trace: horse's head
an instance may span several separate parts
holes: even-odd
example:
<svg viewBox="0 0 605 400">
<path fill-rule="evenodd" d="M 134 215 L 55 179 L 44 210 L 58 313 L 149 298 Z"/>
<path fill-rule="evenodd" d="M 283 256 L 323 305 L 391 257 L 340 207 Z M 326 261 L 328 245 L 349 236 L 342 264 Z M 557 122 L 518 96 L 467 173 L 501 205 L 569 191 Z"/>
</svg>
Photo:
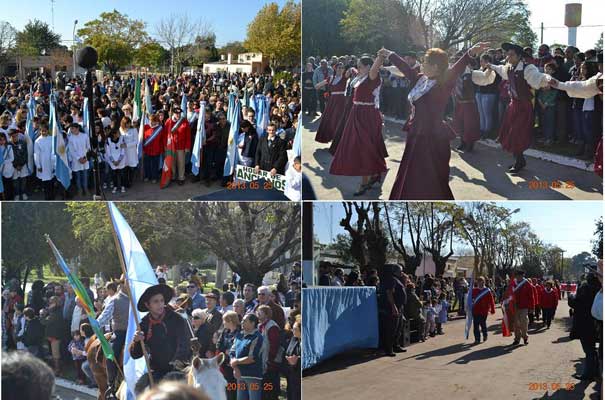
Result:
<svg viewBox="0 0 605 400">
<path fill-rule="evenodd" d="M 188 377 L 189 384 L 205 392 L 210 399 L 217 400 L 226 400 L 225 387 L 227 383 L 219 368 L 224 361 L 225 355 L 221 353 L 213 358 L 207 359 L 196 357 L 193 358 L 191 366 L 189 370 Z"/>
</svg>

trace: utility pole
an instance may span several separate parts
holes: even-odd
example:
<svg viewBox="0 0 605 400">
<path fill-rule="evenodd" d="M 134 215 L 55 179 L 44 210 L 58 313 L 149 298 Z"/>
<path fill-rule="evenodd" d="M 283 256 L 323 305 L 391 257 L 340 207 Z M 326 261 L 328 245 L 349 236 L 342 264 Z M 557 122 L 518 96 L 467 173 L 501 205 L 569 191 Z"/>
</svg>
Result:
<svg viewBox="0 0 605 400">
<path fill-rule="evenodd" d="M 544 24 L 542 21 L 540 31 L 540 44 L 543 44 L 544 43 L 543 38 L 544 28 Z"/>
<path fill-rule="evenodd" d="M 563 256 L 565 251 L 566 253 L 566 251 L 561 249 L 560 251 L 561 257 L 560 274 L 561 272 L 561 281 L 563 278 Z"/>
</svg>

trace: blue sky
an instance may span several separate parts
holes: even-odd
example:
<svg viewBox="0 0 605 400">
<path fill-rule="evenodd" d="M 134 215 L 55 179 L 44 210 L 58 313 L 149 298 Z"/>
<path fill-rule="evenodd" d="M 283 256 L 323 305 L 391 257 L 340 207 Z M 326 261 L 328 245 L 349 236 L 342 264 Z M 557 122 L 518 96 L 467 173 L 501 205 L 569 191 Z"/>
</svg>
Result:
<svg viewBox="0 0 605 400">
<path fill-rule="evenodd" d="M 520 211 L 512 216 L 513 221 L 527 221 L 544 242 L 557 245 L 566 251 L 565 256 L 570 257 L 583 251 L 590 251 L 592 247 L 590 242 L 593 238 L 594 222 L 603 214 L 603 206 L 601 202 L 589 201 L 508 201 L 496 204 L 513 210 L 519 207 Z M 315 234 L 322 243 L 328 243 L 330 239 L 330 222 L 332 219 L 332 234 L 334 238 L 339 234 L 346 233 L 339 223 L 345 214 L 341 202 L 317 202 L 314 207 L 314 214 Z"/>
<path fill-rule="evenodd" d="M 253 0 L 181 0 L 169 3 L 145 0 L 85 0 L 77 1 L 55 0 L 54 9 L 54 30 L 61 35 L 61 39 L 72 40 L 73 22 L 78 19 L 78 27 L 82 27 L 86 22 L 97 18 L 100 13 L 116 9 L 129 17 L 145 21 L 147 25 L 147 31 L 152 35 L 156 23 L 166 15 L 186 13 L 193 19 L 202 17 L 204 21 L 212 24 L 217 38 L 217 47 L 232 41 L 241 41 L 245 39 L 247 26 L 262 7 L 271 1 Z M 3 2 L 0 20 L 5 20 L 11 23 L 16 29 L 21 30 L 27 23 L 29 19 L 37 19 L 47 22 L 51 27 L 51 0 L 28 0 L 24 1 L 9 1 Z M 287 0 L 274 0 L 281 7 Z"/>
<path fill-rule="evenodd" d="M 605 16 L 605 1 L 601 0 L 525 0 L 531 12 L 530 20 L 533 30 L 536 32 L 539 42 L 540 38 L 540 24 L 544 22 L 544 42 L 550 45 L 554 43 L 567 44 L 568 30 L 564 25 L 565 11 L 565 4 L 570 3 L 582 3 L 582 24 L 577 30 L 577 47 L 583 51 L 594 46 L 604 28 L 603 14 Z"/>
</svg>

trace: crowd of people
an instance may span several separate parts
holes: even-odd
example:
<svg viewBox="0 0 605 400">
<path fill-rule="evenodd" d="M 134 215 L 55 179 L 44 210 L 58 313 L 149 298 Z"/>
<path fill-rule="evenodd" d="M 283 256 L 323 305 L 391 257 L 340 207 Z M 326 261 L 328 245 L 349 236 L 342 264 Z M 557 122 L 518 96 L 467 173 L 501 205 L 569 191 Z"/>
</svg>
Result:
<svg viewBox="0 0 605 400">
<path fill-rule="evenodd" d="M 243 283 L 237 274 L 233 274 L 233 281 L 222 284 L 222 290 L 215 288 L 205 290 L 201 279 L 194 270 L 186 281 L 174 289 L 166 284 L 166 277 L 163 267 L 156 268 L 159 284 L 148 288 L 141 296 L 136 307 L 140 312 L 149 312 L 141 321 L 140 326 L 131 343 L 125 343 L 130 303 L 126 287 L 122 281 L 111 280 L 103 283 L 97 275 L 92 289 L 88 278 L 81 279 L 88 295 L 93 300 L 98 323 L 105 333 L 111 333 L 110 345 L 117 360 L 121 360 L 124 351 L 129 351 L 132 358 L 142 358 L 143 352 L 138 342 L 143 341 L 150 356 L 150 365 L 155 383 L 164 379 L 185 379 L 185 369 L 195 357 L 209 359 L 220 355 L 223 361 L 219 368 L 227 384 L 225 388 L 227 398 L 277 399 L 281 392 L 280 377 L 286 377 L 286 399 L 300 399 L 301 299 L 300 265 L 296 264 L 288 277 L 281 273 L 276 285 L 255 287 L 252 283 Z M 121 361 L 118 365 L 109 359 L 105 360 L 107 382 L 98 382 L 87 357 L 95 338 L 87 317 L 71 286 L 54 282 L 46 284 L 37 279 L 26 298 L 16 282 L 9 282 L 3 293 L 2 325 L 3 364 L 12 360 L 11 352 L 26 353 L 51 366 L 54 376 L 67 376 L 75 372 L 78 382 L 104 391 L 103 396 L 114 396 L 118 389 L 121 376 Z M 148 375 L 144 374 L 134 387 L 138 397 L 149 385 Z M 3 392 L 17 388 L 22 381 L 7 379 L 3 373 Z"/>
<path fill-rule="evenodd" d="M 363 177 L 355 196 L 364 194 L 383 179 L 386 169 L 385 159 L 388 155 L 382 134 L 383 115 L 392 116 L 405 121 L 404 131 L 409 132 L 397 179 L 390 193 L 390 199 L 454 199 L 448 184 L 449 175 L 450 141 L 457 136 L 461 138 L 457 150 L 471 152 L 477 140 L 496 136 L 504 151 L 513 154 L 514 162 L 508 169 L 509 173 L 517 173 L 527 166 L 523 153 L 536 142 L 547 148 L 555 144 L 574 144 L 578 157 L 595 161 L 595 173 L 602 175 L 602 52 L 590 48 L 583 52 L 573 46 L 552 49 L 543 43 L 536 54 L 533 49 L 507 42 L 495 49 L 487 43 L 479 43 L 469 49 L 450 54 L 440 49 L 429 49 L 425 53 L 409 52 L 400 56 L 384 48 L 374 55 L 332 57 L 328 59 L 309 57 L 302 75 L 303 113 L 316 117 L 319 106 L 321 117 L 315 139 L 318 143 L 330 143 L 330 153 L 334 156 L 330 169 L 330 174 Z"/>
<path fill-rule="evenodd" d="M 602 374 L 598 367 L 602 364 L 602 260 L 598 269 L 583 275 L 580 281 L 563 283 L 556 280 L 539 277 L 526 278 L 524 270 L 515 270 L 513 276 L 490 278 L 479 276 L 469 285 L 469 279 L 462 276 L 456 278 L 430 275 L 416 276 L 405 274 L 401 264 L 386 264 L 380 269 L 351 270 L 347 275 L 341 267 L 322 260 L 319 265 L 318 286 L 367 286 L 376 287 L 380 338 L 380 348 L 385 355 L 392 356 L 405 351 L 408 344 L 445 334 L 444 324 L 457 317 L 464 317 L 472 309 L 474 345 L 488 340 L 487 318 L 496 313 L 496 302 L 503 308 L 503 334 L 514 337 L 512 345 L 529 344 L 528 330 L 537 331 L 550 328 L 560 301 L 564 300 L 566 293 L 571 312 L 570 339 L 580 339 L 585 356 L 583 372 L 574 377 L 583 380 L 598 379 Z M 472 290 L 470 308 L 468 302 L 469 290 Z"/>
<path fill-rule="evenodd" d="M 288 161 L 287 149 L 292 148 L 300 106 L 299 76 L 295 74 L 278 79 L 269 74 L 223 73 L 212 74 L 154 75 L 142 77 L 141 89 L 142 104 L 137 104 L 137 78 L 133 74 L 105 76 L 102 81 L 92 78 L 94 99 L 92 108 L 94 115 L 86 117 L 83 108 L 85 85 L 81 77 L 66 79 L 60 74 L 55 80 L 43 75 L 30 75 L 24 80 L 3 76 L 0 80 L 0 150 L 4 200 L 26 200 L 37 192 L 43 192 L 45 200 L 76 198 L 84 199 L 95 192 L 93 170 L 96 160 L 99 164 L 98 180 L 102 190 L 110 190 L 114 194 L 134 190 L 142 182 L 158 183 L 161 177 L 164 153 L 173 150 L 172 175 L 169 180 L 181 186 L 189 179 L 209 186 L 219 184 L 227 187 L 233 176 L 224 176 L 224 167 L 229 143 L 230 123 L 227 119 L 230 94 L 235 93 L 241 103 L 239 135 L 237 139 L 240 164 L 275 174 L 288 175 L 287 184 L 300 192 L 300 159 Z M 54 100 L 59 131 L 66 142 L 66 149 L 56 149 L 60 153 L 66 151 L 72 178 L 66 187 L 58 182 L 56 176 L 51 115 L 51 96 Z M 205 140 L 201 144 L 199 171 L 193 174 L 191 158 L 199 121 L 201 104 L 205 104 L 204 113 Z M 259 114 L 253 104 L 257 96 L 268 101 L 268 117 L 257 133 Z M 151 92 L 150 110 L 144 110 L 149 120 L 140 134 L 141 109 L 149 106 L 144 100 L 146 86 Z M 87 135 L 86 118 L 93 119 L 94 133 Z"/>
</svg>

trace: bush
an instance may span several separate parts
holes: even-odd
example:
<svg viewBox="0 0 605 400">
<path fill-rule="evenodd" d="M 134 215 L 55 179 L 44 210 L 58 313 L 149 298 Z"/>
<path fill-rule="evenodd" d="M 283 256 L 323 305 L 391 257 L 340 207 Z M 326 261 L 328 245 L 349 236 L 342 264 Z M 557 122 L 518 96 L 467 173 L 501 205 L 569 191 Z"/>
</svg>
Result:
<svg viewBox="0 0 605 400">
<path fill-rule="evenodd" d="M 273 77 L 273 84 L 276 86 L 282 78 L 283 79 L 284 79 L 286 83 L 291 84 L 293 79 L 292 73 L 288 71 L 281 71 L 276 73 Z"/>
</svg>

